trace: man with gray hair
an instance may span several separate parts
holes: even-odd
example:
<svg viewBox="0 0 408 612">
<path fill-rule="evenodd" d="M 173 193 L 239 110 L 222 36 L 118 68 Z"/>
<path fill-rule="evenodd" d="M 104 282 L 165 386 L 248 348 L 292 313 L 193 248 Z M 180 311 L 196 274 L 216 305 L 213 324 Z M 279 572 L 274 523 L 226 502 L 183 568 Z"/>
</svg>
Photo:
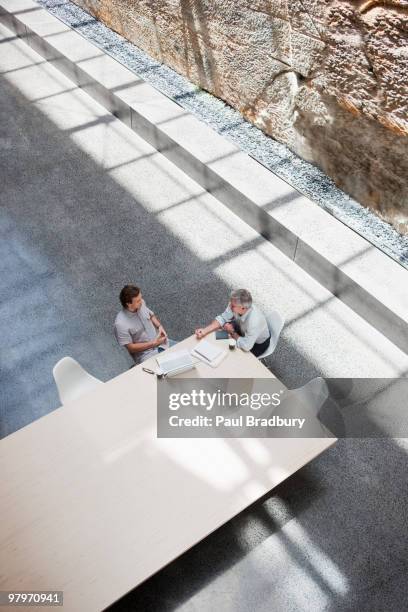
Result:
<svg viewBox="0 0 408 612">
<path fill-rule="evenodd" d="M 229 304 L 223 313 L 215 318 L 207 327 L 195 329 L 196 338 L 201 339 L 206 335 L 221 328 L 228 332 L 229 336 L 235 339 L 237 347 L 245 351 L 250 351 L 257 357 L 263 353 L 269 346 L 270 340 L 270 334 L 265 316 L 252 302 L 252 297 L 249 291 L 245 289 L 239 289 L 233 291 L 230 296 Z"/>
</svg>

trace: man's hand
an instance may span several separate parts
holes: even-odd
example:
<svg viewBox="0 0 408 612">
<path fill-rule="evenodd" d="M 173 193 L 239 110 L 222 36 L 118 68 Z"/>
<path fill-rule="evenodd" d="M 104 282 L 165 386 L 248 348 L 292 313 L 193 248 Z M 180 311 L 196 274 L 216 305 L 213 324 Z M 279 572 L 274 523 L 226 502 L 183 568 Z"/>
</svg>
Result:
<svg viewBox="0 0 408 612">
<path fill-rule="evenodd" d="M 155 341 L 155 345 L 158 346 L 164 343 L 167 339 L 167 337 L 163 329 L 163 332 L 159 332 L 158 336 L 157 336 Z"/>
<path fill-rule="evenodd" d="M 231 336 L 235 331 L 235 330 L 234 326 L 230 323 L 225 323 L 223 327 L 223 329 L 229 333 Z"/>
<path fill-rule="evenodd" d="M 161 324 L 160 327 L 159 325 L 157 332 L 158 330 L 159 335 L 163 335 L 167 340 L 167 333 Z"/>
<path fill-rule="evenodd" d="M 200 339 L 204 337 L 205 333 L 205 332 L 204 328 L 199 328 L 195 330 L 195 334 L 197 339 Z"/>
</svg>

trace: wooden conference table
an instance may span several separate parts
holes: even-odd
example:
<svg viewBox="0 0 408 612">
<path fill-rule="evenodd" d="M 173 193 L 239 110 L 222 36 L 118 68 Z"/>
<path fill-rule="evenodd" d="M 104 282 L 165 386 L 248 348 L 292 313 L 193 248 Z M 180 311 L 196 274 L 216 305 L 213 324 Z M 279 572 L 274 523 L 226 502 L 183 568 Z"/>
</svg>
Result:
<svg viewBox="0 0 408 612">
<path fill-rule="evenodd" d="M 92 612 L 104 609 L 269 491 L 334 443 L 334 438 L 290 439 L 277 438 L 253 439 L 204 438 L 200 439 L 156 439 L 156 378 L 136 366 L 74 402 L 54 411 L 2 440 L 0 444 L 1 486 L 0 496 L 1 516 L 0 590 L 64 590 L 64 610 L 75 612 Z M 182 377 L 251 378 L 273 377 L 270 371 L 251 354 L 236 349 L 215 369 L 202 363 Z M 191 348 L 198 342 L 192 336 L 171 349 Z M 142 365 L 155 368 L 154 358 Z M 212 334 L 210 341 L 219 343 Z"/>
</svg>

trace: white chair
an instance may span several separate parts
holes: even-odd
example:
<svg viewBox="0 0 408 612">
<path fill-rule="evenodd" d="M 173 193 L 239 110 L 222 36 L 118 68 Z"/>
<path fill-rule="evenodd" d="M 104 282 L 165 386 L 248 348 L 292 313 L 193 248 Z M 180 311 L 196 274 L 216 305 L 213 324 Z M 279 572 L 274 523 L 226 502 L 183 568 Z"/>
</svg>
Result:
<svg viewBox="0 0 408 612">
<path fill-rule="evenodd" d="M 326 381 L 321 377 L 316 377 L 301 387 L 290 391 L 293 393 L 299 393 L 306 402 L 311 406 L 313 406 L 317 413 L 326 400 L 329 396 L 329 390 Z"/>
<path fill-rule="evenodd" d="M 285 413 L 284 417 L 302 417 L 306 419 L 302 430 L 302 437 L 327 437 L 328 433 L 325 429 L 319 417 L 321 409 L 329 395 L 329 391 L 326 383 L 323 378 L 319 377 L 310 381 L 300 388 L 289 390 L 286 395 Z"/>
<path fill-rule="evenodd" d="M 270 343 L 267 349 L 262 354 L 258 356 L 258 359 L 263 359 L 271 355 L 274 351 L 277 345 L 279 338 L 281 332 L 284 326 L 285 320 L 277 311 L 273 311 L 273 312 L 267 315 L 266 316 L 268 327 L 271 337 Z"/>
<path fill-rule="evenodd" d="M 345 437 L 346 433 L 344 418 L 339 407 L 335 401 L 330 395 L 329 388 L 325 380 L 321 376 L 311 380 L 302 387 L 289 391 L 292 397 L 298 396 L 299 400 L 305 405 L 309 414 L 315 416 L 324 430 L 325 435 L 329 433 L 338 438 Z M 305 434 L 311 435 L 311 429 L 308 433 L 306 427 Z"/>
<path fill-rule="evenodd" d="M 84 394 L 98 386 L 104 384 L 103 382 L 88 373 L 77 361 L 70 357 L 64 357 L 53 367 L 53 375 L 59 394 L 60 401 L 63 405 L 77 399 Z"/>
</svg>

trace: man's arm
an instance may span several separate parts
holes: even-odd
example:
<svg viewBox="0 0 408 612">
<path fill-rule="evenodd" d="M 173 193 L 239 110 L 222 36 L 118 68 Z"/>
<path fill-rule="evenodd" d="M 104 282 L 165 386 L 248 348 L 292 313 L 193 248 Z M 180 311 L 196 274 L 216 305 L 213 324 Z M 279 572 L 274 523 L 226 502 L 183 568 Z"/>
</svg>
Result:
<svg viewBox="0 0 408 612">
<path fill-rule="evenodd" d="M 196 337 L 200 339 L 212 332 L 222 327 L 220 323 L 217 319 L 215 319 L 207 326 L 203 328 L 199 328 L 195 330 Z"/>
<path fill-rule="evenodd" d="M 154 326 L 157 330 L 159 334 L 163 335 L 164 337 L 162 341 L 163 342 L 168 339 L 167 338 L 167 334 L 163 326 L 162 326 L 160 321 L 153 311 L 149 308 L 143 300 L 143 304 L 142 306 L 144 314 L 150 318 L 150 320 Z"/>
<path fill-rule="evenodd" d="M 254 332 L 247 331 L 244 336 L 240 336 L 237 334 L 232 335 L 236 340 L 236 346 L 247 352 L 252 349 L 256 341 L 258 334 L 256 331 Z"/>
<path fill-rule="evenodd" d="M 167 339 L 167 333 L 162 325 L 160 321 L 155 314 L 152 314 L 150 318 L 151 321 L 155 328 L 158 330 L 159 334 L 162 333 Z"/>
<path fill-rule="evenodd" d="M 233 319 L 233 313 L 230 307 L 230 304 L 228 304 L 227 308 L 222 314 L 218 316 L 207 326 L 203 328 L 199 328 L 195 330 L 196 337 L 199 339 L 218 329 L 222 328 L 225 324 Z"/>
<path fill-rule="evenodd" d="M 252 315 L 248 322 L 248 328 L 243 336 L 239 336 L 235 334 L 233 336 L 236 340 L 236 346 L 244 351 L 250 351 L 253 347 L 256 341 L 259 336 L 260 331 L 258 322 Z"/>
<path fill-rule="evenodd" d="M 165 338 L 164 334 L 159 334 L 154 340 L 150 341 L 141 342 L 133 343 L 129 343 L 125 345 L 126 348 L 130 354 L 138 353 L 152 348 L 155 348 L 164 342 Z"/>
</svg>

